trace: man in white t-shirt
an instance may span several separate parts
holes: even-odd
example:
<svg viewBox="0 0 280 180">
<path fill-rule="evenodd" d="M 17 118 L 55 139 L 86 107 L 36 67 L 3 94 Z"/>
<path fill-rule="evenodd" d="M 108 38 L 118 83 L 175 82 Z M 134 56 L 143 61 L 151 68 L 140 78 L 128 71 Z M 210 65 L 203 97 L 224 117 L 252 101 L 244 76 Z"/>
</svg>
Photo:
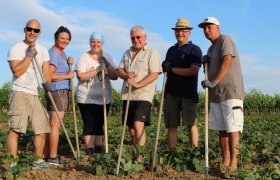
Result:
<svg viewBox="0 0 280 180">
<path fill-rule="evenodd" d="M 7 139 L 8 152 L 15 158 L 17 158 L 18 144 L 18 140 L 21 134 L 25 134 L 27 129 L 28 122 L 31 122 L 32 130 L 35 136 L 34 139 L 34 153 L 39 159 L 33 162 L 33 166 L 41 168 L 48 168 L 44 160 L 42 159 L 45 142 L 45 135 L 50 132 L 50 127 L 47 114 L 39 99 L 40 81 L 41 77 L 36 64 L 35 59 L 38 63 L 43 73 L 44 78 L 47 82 L 43 85 L 48 91 L 51 80 L 49 69 L 49 55 L 47 49 L 36 42 L 41 32 L 41 25 L 37 20 L 33 19 L 27 22 L 24 29 L 25 39 L 17 43 L 10 48 L 7 59 L 13 74 L 11 85 L 11 92 L 9 102 L 9 131 Z M 16 161 L 10 165 L 12 169 L 16 167 Z"/>
</svg>

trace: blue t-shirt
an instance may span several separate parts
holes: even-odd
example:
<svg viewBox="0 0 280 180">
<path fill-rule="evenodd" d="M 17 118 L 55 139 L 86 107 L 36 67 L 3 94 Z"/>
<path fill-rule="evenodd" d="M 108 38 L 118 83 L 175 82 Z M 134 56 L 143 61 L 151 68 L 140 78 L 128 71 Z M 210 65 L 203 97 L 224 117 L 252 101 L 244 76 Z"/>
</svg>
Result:
<svg viewBox="0 0 280 180">
<path fill-rule="evenodd" d="M 50 64 L 55 66 L 56 68 L 55 74 L 67 74 L 69 71 L 69 66 L 67 60 L 63 59 L 61 55 L 55 50 L 52 47 L 50 50 L 49 48 Z M 52 91 L 64 89 L 70 89 L 70 80 L 63 80 L 59 81 L 53 81 L 52 84 L 51 89 Z M 65 56 L 66 58 L 66 55 Z"/>
<path fill-rule="evenodd" d="M 191 41 L 186 44 L 180 47 L 176 44 L 168 49 L 166 56 L 166 60 L 169 60 L 172 66 L 172 67 L 177 68 L 175 67 L 182 68 L 190 68 L 192 64 L 193 65 L 196 65 L 201 66 L 202 62 L 202 52 L 200 48 L 196 45 L 192 44 L 192 42 Z M 198 75 L 196 76 L 183 76 L 172 73 L 168 73 L 167 76 L 167 80 L 165 90 L 166 92 L 175 96 L 178 96 L 194 100 L 194 102 L 198 102 L 198 96 L 197 87 Z"/>
</svg>

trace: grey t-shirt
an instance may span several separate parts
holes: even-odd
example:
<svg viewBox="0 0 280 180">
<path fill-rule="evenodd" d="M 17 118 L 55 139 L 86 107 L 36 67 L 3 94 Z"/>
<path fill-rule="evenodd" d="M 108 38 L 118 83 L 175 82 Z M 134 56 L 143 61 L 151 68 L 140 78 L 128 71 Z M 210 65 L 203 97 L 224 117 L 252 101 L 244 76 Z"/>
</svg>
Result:
<svg viewBox="0 0 280 180">
<path fill-rule="evenodd" d="M 223 57 L 226 55 L 232 55 L 232 63 L 230 68 L 226 75 L 223 78 L 215 88 L 209 89 L 209 102 L 219 102 L 224 101 L 230 99 L 237 99 L 244 100 L 244 90 L 243 81 L 240 63 L 240 60 L 236 45 L 230 37 L 226 35 L 221 35 L 214 47 L 212 48 L 212 52 L 209 47 L 207 54 L 209 58 L 208 78 L 212 82 L 216 77 L 218 73 L 223 61 Z"/>
</svg>

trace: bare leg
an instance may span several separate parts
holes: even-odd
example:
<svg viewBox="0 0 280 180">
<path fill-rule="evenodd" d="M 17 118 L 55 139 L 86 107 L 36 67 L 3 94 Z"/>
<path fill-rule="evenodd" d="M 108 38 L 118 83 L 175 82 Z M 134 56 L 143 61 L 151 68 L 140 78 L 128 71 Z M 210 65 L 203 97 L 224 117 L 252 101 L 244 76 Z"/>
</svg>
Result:
<svg viewBox="0 0 280 180">
<path fill-rule="evenodd" d="M 146 135 L 144 127 L 144 122 L 136 121 L 134 122 L 135 138 L 135 144 L 137 144 L 141 146 L 145 146 L 146 140 Z"/>
<path fill-rule="evenodd" d="M 230 157 L 230 162 L 229 166 L 233 168 L 234 169 L 238 168 L 237 167 L 237 160 L 238 162 L 237 156 L 239 152 L 239 147 L 240 143 L 239 141 L 240 137 L 240 133 L 238 132 L 231 132 L 233 133 L 229 133 L 229 141 L 230 155 L 231 159 Z"/>
<path fill-rule="evenodd" d="M 59 136 L 60 122 L 57 116 L 56 112 L 52 111 L 51 111 L 50 115 L 51 119 L 51 133 L 49 135 L 49 139 L 50 155 L 51 158 L 56 158 L 57 156 L 57 152 L 59 140 Z M 60 112 L 58 113 L 61 119 L 62 120 L 63 120 L 65 112 Z"/>
<path fill-rule="evenodd" d="M 146 142 L 146 135 L 144 127 L 144 122 L 136 121 L 134 121 L 133 126 L 133 130 L 135 130 L 131 132 L 134 132 L 134 145 L 140 145 L 138 146 L 144 147 Z M 141 162 L 142 160 L 142 156 L 139 152 L 139 149 L 137 149 L 137 146 L 135 146 L 135 150 L 137 155 L 137 161 Z"/>
<path fill-rule="evenodd" d="M 127 126 L 129 127 L 129 131 L 132 143 L 134 146 L 136 143 L 136 138 L 135 131 L 133 126 Z M 134 153 L 137 154 L 138 154 L 138 152 L 135 146 Z"/>
<path fill-rule="evenodd" d="M 168 138 L 167 136 L 168 140 L 168 144 L 169 148 L 176 148 L 177 140 L 178 136 L 177 138 L 177 127 L 174 128 L 173 126 L 172 128 L 168 128 L 168 136 L 167 134 Z"/>
<path fill-rule="evenodd" d="M 39 135 L 35 135 L 34 140 L 34 152 L 35 156 L 42 158 L 43 157 L 43 153 L 45 142 L 45 140 L 46 134 L 37 134 Z"/>
<path fill-rule="evenodd" d="M 191 146 L 198 147 L 198 141 L 199 135 L 197 125 L 192 125 L 194 126 L 188 126 L 189 138 L 189 142 Z"/>
<path fill-rule="evenodd" d="M 95 136 L 93 135 L 85 135 L 84 138 L 86 149 L 91 148 L 95 147 L 94 146 L 94 142 Z"/>
<path fill-rule="evenodd" d="M 49 137 L 49 132 L 47 135 L 46 133 L 45 144 L 43 153 L 44 157 L 45 158 L 49 157 L 50 153 Z"/>
<path fill-rule="evenodd" d="M 95 145 L 102 145 L 102 137 L 104 136 L 95 135 L 94 144 Z"/>
<path fill-rule="evenodd" d="M 221 150 L 222 150 L 223 162 L 224 165 L 229 166 L 230 160 L 230 156 L 229 141 L 229 134 L 225 132 L 227 131 L 219 131 L 219 138 Z"/>
<path fill-rule="evenodd" d="M 132 143 L 135 144 L 136 144 L 135 135 L 135 131 L 133 127 L 134 126 L 129 126 L 129 131 L 131 139 L 132 139 Z"/>
<path fill-rule="evenodd" d="M 10 130 L 7 137 L 7 142 L 8 152 L 15 158 L 17 157 L 18 147 L 19 133 L 16 132 L 12 130 Z"/>
</svg>

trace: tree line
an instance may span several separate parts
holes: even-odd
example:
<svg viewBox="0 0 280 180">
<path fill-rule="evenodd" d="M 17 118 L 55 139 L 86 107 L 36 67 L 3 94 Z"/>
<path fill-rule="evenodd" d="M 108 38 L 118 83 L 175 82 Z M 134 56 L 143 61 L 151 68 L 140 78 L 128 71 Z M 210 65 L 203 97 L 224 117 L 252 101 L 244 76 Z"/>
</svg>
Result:
<svg viewBox="0 0 280 180">
<path fill-rule="evenodd" d="M 249 115 L 254 114 L 276 114 L 280 113 L 280 94 L 276 93 L 272 95 L 265 94 L 260 91 L 253 89 L 246 93 L 245 92 L 244 107 L 244 113 Z M 0 112 L 7 111 L 8 107 L 10 90 L 10 85 L 7 81 L 0 89 Z M 110 114 L 115 115 L 121 113 L 122 109 L 121 93 L 113 88 L 113 102 L 110 109 Z M 156 91 L 153 101 L 152 106 L 152 113 L 158 113 L 160 107 L 161 91 Z M 205 110 L 205 96 L 204 92 L 199 92 L 199 96 L 198 111 L 199 114 L 204 114 Z M 40 91 L 41 101 L 43 105 L 46 105 L 44 89 L 42 88 Z"/>
</svg>

